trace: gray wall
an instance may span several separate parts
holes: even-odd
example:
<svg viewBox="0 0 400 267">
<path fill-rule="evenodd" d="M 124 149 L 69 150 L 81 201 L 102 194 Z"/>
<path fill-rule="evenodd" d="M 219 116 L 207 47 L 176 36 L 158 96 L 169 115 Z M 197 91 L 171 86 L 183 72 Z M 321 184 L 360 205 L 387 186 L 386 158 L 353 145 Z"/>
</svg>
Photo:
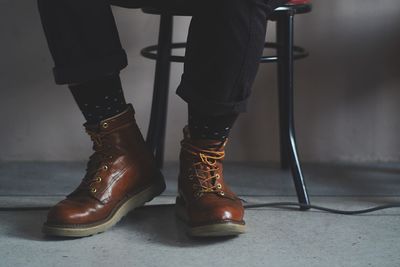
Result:
<svg viewBox="0 0 400 267">
<path fill-rule="evenodd" d="M 398 161 L 400 157 L 400 121 L 398 117 L 400 97 L 399 61 L 400 57 L 400 4 L 395 0 L 353 0 L 317 0 L 314 5 L 314 13 L 296 17 L 296 41 L 311 51 L 312 57 L 296 64 L 296 109 L 299 147 L 303 161 Z M 1 35 L 0 50 L 0 118 L 2 129 L 0 133 L 0 160 L 85 160 L 90 152 L 90 144 L 82 129 L 83 120 L 66 87 L 54 86 L 51 74 L 52 61 L 48 52 L 37 13 L 36 1 L 0 0 L 0 31 Z M 276 75 L 275 66 L 261 66 L 255 85 L 248 112 L 241 116 L 233 131 L 228 149 L 228 160 L 248 160 L 275 161 L 280 157 L 278 148 Z M 123 44 L 129 54 L 130 66 L 121 73 L 127 98 L 133 103 L 137 111 L 137 119 L 145 134 L 150 111 L 154 63 L 139 57 L 139 48 L 156 41 L 158 17 L 143 14 L 138 10 L 126 10 L 114 8 Z M 182 65 L 173 65 L 167 135 L 166 159 L 177 160 L 181 130 L 186 118 L 185 103 L 174 94 L 182 69 Z M 175 21 L 175 40 L 184 41 L 187 31 L 188 19 L 180 18 Z M 269 28 L 269 40 L 274 36 L 273 23 Z"/>
</svg>

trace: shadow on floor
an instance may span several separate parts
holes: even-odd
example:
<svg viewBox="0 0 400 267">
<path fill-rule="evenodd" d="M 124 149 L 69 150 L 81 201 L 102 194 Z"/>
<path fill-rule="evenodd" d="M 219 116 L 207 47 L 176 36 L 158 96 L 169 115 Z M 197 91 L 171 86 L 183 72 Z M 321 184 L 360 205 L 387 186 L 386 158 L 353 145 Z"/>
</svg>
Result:
<svg viewBox="0 0 400 267">
<path fill-rule="evenodd" d="M 106 232 L 89 237 L 81 238 L 72 238 L 52 237 L 46 236 L 41 233 L 41 227 L 46 218 L 47 211 L 3 212 L 4 218 L 14 218 L 2 220 L 2 227 L 6 229 L 6 235 L 15 239 L 21 239 L 33 241 L 52 242 L 65 242 L 78 240 L 82 241 L 87 238 L 100 238 L 108 239 L 110 235 L 123 231 L 123 235 L 130 235 L 140 241 L 148 243 L 158 243 L 163 245 L 180 247 L 209 245 L 217 243 L 228 242 L 236 237 L 214 238 L 191 238 L 186 235 L 185 230 L 185 226 L 180 220 L 175 217 L 174 206 L 170 205 L 165 205 L 161 206 L 147 206 L 136 210 L 130 213 L 111 229 Z"/>
<path fill-rule="evenodd" d="M 175 216 L 174 207 L 175 206 L 170 205 L 166 206 L 146 206 L 148 207 L 138 209 L 135 213 L 130 214 L 121 224 L 127 230 L 135 233 L 135 236 L 142 236 L 147 242 L 158 243 L 165 245 L 178 247 L 211 245 L 212 244 L 226 242 L 235 239 L 235 237 L 205 238 L 192 238 L 187 236 L 185 224 Z"/>
</svg>

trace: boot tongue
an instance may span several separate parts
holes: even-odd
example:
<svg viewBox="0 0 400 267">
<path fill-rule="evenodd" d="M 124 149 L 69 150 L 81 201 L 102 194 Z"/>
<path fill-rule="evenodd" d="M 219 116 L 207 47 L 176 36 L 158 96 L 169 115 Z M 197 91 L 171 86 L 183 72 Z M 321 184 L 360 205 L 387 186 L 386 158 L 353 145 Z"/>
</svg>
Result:
<svg viewBox="0 0 400 267">
<path fill-rule="evenodd" d="M 211 139 L 192 139 L 189 131 L 188 126 L 185 126 L 183 130 L 184 136 L 183 144 L 185 143 L 189 145 L 189 149 L 197 153 L 202 153 L 206 156 L 210 155 L 218 157 L 222 153 L 221 159 L 222 161 L 224 148 L 227 142 L 227 139 L 223 141 Z M 202 184 L 210 188 L 215 186 L 216 182 L 216 178 L 210 179 L 206 179 L 211 176 L 215 176 L 217 170 L 210 170 L 218 166 L 212 166 L 205 163 L 199 166 L 201 170 L 200 176 L 206 175 L 205 179 L 202 179 Z M 216 161 L 219 159 L 212 159 L 212 161 Z M 210 152 L 206 153 L 207 149 Z M 199 155 L 194 156 L 197 158 Z M 220 152 L 218 153 L 212 153 L 214 152 Z M 206 151 L 201 151 L 205 149 Z M 195 159 L 198 160 L 200 159 Z"/>
</svg>

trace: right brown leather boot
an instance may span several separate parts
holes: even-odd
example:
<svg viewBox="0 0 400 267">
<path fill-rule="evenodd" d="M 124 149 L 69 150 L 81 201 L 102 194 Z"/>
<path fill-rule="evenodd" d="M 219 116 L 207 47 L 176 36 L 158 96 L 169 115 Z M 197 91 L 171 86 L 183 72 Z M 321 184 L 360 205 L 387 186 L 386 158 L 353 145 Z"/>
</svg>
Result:
<svg viewBox="0 0 400 267">
<path fill-rule="evenodd" d="M 87 164 L 87 172 L 77 189 L 56 205 L 49 211 L 47 220 L 43 227 L 43 232 L 49 235 L 79 237 L 87 236 L 102 232 L 113 226 L 125 215 L 130 211 L 144 204 L 162 193 L 165 189 L 165 183 L 162 175 L 155 165 L 152 153 L 148 150 L 134 118 L 134 110 L 130 103 L 125 111 L 115 116 L 102 121 L 97 125 L 84 125 L 93 142 L 94 153 Z"/>
<path fill-rule="evenodd" d="M 184 134 L 184 138 L 181 142 L 180 163 L 180 170 L 178 180 L 178 195 L 176 199 L 176 215 L 186 223 L 187 231 L 190 236 L 200 237 L 223 236 L 232 236 L 241 234 L 245 232 L 244 210 L 242 202 L 230 188 L 224 180 L 223 169 L 223 160 L 225 156 L 225 147 L 228 140 L 223 141 L 208 139 L 192 139 L 187 125 L 183 130 Z"/>
</svg>

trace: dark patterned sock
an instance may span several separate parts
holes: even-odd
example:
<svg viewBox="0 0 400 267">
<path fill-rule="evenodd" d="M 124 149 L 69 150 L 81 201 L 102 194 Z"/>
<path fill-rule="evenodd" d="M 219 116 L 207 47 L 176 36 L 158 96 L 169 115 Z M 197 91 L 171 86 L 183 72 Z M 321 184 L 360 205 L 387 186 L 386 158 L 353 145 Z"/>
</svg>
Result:
<svg viewBox="0 0 400 267">
<path fill-rule="evenodd" d="M 192 139 L 211 139 L 223 141 L 228 137 L 231 129 L 239 114 L 234 113 L 230 114 L 213 116 L 203 114 L 189 107 L 189 119 L 188 121 L 189 131 Z"/>
<path fill-rule="evenodd" d="M 91 124 L 96 124 L 103 120 L 116 115 L 125 110 L 127 106 L 124 96 L 120 79 L 118 74 L 114 75 L 109 75 L 96 80 L 78 84 L 69 85 L 70 90 L 74 98 L 87 122 Z"/>
</svg>

